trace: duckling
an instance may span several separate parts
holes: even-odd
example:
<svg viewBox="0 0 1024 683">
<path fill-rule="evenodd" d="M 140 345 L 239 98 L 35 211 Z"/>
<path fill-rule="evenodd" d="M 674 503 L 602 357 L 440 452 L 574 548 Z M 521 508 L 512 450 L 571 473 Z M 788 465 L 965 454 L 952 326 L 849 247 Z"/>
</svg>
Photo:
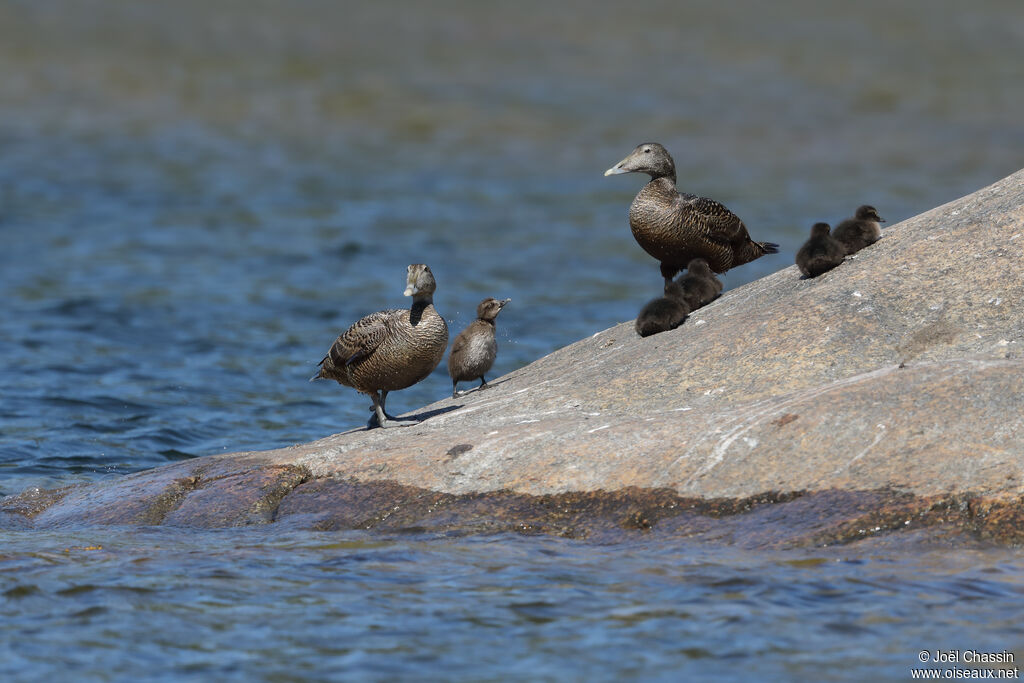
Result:
<svg viewBox="0 0 1024 683">
<path fill-rule="evenodd" d="M 713 272 L 720 273 L 765 255 L 778 252 L 778 244 L 753 241 L 742 221 L 722 204 L 714 200 L 680 192 L 676 189 L 676 173 L 673 159 L 664 147 L 657 143 L 643 143 L 624 159 L 605 172 L 605 176 L 634 172 L 649 174 L 652 180 L 639 191 L 630 207 L 629 218 L 633 236 L 644 250 L 659 261 L 662 275 L 667 283 L 694 257 L 706 258 Z"/>
<path fill-rule="evenodd" d="M 496 358 L 497 351 L 495 319 L 504 306 L 509 303 L 511 299 L 498 300 L 493 298 L 486 298 L 477 306 L 477 318 L 456 337 L 448 360 L 448 369 L 453 385 L 452 398 L 458 397 L 457 385 L 459 381 L 481 380 L 480 389 L 488 388 L 484 374 L 490 370 Z"/>
<path fill-rule="evenodd" d="M 676 281 L 682 289 L 683 296 L 690 308 L 691 312 L 709 303 L 718 297 L 722 291 L 723 285 L 711 270 L 706 260 L 701 257 L 690 261 L 687 265 L 686 273 L 680 276 Z"/>
<path fill-rule="evenodd" d="M 805 277 L 812 278 L 830 270 L 843 262 L 846 253 L 843 245 L 830 235 L 830 226 L 826 223 L 819 222 L 812 226 L 810 237 L 796 254 L 796 264 Z"/>
<path fill-rule="evenodd" d="M 640 337 L 646 337 L 678 327 L 689 314 L 691 310 L 685 299 L 682 287 L 676 282 L 669 281 L 664 288 L 665 295 L 650 301 L 643 307 L 635 322 L 635 328 Z"/>
<path fill-rule="evenodd" d="M 448 331 L 446 323 L 433 306 L 433 295 L 436 289 L 436 282 L 430 268 L 424 264 L 411 264 L 408 268 L 405 296 L 413 296 L 410 309 L 391 309 L 376 312 L 361 318 L 340 335 L 320 363 L 320 370 L 310 380 L 331 379 L 372 397 L 374 414 L 368 423 L 368 427 L 378 426 L 384 428 L 417 423 L 415 419 L 396 419 L 385 412 L 385 401 L 389 392 L 407 388 L 426 378 L 442 360 L 448 341 Z"/>
<path fill-rule="evenodd" d="M 885 222 L 874 207 L 867 205 L 862 205 L 857 209 L 853 218 L 845 219 L 838 225 L 833 233 L 833 237 L 845 246 L 846 254 L 853 254 L 879 240 L 881 236 L 881 228 L 880 223 Z"/>
</svg>

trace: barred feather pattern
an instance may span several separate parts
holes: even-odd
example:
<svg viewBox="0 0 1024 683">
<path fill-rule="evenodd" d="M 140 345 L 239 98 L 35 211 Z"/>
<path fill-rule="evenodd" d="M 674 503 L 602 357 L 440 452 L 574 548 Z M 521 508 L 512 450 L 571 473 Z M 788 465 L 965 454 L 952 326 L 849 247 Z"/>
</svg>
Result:
<svg viewBox="0 0 1024 683">
<path fill-rule="evenodd" d="M 448 327 L 431 302 L 415 302 L 410 309 L 392 309 L 376 312 L 361 318 L 340 335 L 320 364 L 319 378 L 331 379 L 364 393 L 371 393 L 379 390 L 394 391 L 406 388 L 426 378 L 442 361 L 448 342 Z"/>
<path fill-rule="evenodd" d="M 629 211 L 630 225 L 635 239 L 645 251 L 664 264 L 683 270 L 692 258 L 705 258 L 714 272 L 720 273 L 753 260 L 767 253 L 776 253 L 777 244 L 753 242 L 742 220 L 718 201 L 689 194 L 679 194 L 671 177 L 661 177 L 650 181 L 636 196 Z"/>
</svg>

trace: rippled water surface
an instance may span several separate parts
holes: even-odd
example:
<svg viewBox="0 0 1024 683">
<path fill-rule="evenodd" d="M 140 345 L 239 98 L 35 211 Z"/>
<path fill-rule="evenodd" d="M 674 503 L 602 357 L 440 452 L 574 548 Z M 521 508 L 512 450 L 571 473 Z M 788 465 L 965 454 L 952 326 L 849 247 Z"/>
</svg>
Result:
<svg viewBox="0 0 1024 683">
<path fill-rule="evenodd" d="M 793 0 L 777 3 L 363 3 L 257 1 L 148 3 L 88 0 L 0 4 L 0 495 L 118 476 L 178 459 L 308 441 L 363 423 L 369 401 L 335 385 L 305 381 L 339 330 L 368 311 L 401 305 L 406 264 L 426 261 L 438 277 L 437 306 L 457 332 L 486 295 L 513 298 L 499 319 L 498 375 L 632 316 L 661 287 L 657 266 L 630 237 L 625 211 L 643 178 L 601 174 L 643 140 L 660 140 L 675 154 L 681 188 L 716 197 L 742 216 L 756 238 L 781 243 L 783 252 L 736 269 L 724 278 L 729 289 L 788 265 L 813 221 L 837 221 L 867 201 L 893 223 L 980 188 L 1024 166 L 1024 6 L 1017 2 L 864 2 L 831 7 Z M 188 673 L 218 679 L 341 675 L 582 678 L 714 676 L 728 657 L 730 674 L 812 678 L 903 677 L 919 648 L 1020 644 L 1020 632 L 1008 617 L 1019 602 L 1019 558 L 1012 553 L 814 561 L 736 551 L 650 546 L 608 547 L 536 538 L 441 539 L 371 538 L 354 535 L 105 530 L 74 535 L 0 531 L 3 677 L 37 681 L 61 672 L 99 680 L 175 679 Z M 408 412 L 448 394 L 444 369 L 388 401 L 393 412 Z"/>
</svg>

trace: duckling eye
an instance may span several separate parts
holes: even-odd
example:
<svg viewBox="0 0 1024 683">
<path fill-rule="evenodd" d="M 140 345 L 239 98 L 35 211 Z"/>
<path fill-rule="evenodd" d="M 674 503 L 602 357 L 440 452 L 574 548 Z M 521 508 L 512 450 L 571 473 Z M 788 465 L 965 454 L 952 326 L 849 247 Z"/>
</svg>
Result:
<svg viewBox="0 0 1024 683">
<path fill-rule="evenodd" d="M 644 153 L 650 153 L 651 151 L 651 149 L 650 148 L 646 148 L 642 151 L 644 151 Z"/>
</svg>

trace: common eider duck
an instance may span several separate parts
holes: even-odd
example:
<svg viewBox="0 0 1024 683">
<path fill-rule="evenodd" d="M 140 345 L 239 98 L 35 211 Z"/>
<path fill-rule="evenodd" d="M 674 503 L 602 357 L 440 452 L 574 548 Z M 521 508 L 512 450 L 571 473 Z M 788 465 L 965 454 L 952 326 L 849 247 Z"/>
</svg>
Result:
<svg viewBox="0 0 1024 683">
<path fill-rule="evenodd" d="M 373 414 L 367 427 L 388 427 L 415 424 L 417 420 L 392 418 L 385 412 L 385 402 L 389 392 L 407 388 L 426 378 L 442 361 L 448 341 L 448 326 L 432 305 L 436 282 L 430 268 L 423 264 L 408 265 L 407 286 L 403 295 L 413 297 L 410 309 L 389 309 L 370 314 L 357 321 L 338 337 L 320 364 L 319 372 L 310 380 L 331 379 L 369 395 L 373 401 Z"/>
<path fill-rule="evenodd" d="M 711 302 L 719 296 L 723 288 L 722 284 L 711 270 L 709 265 L 705 259 L 700 258 L 689 261 L 686 272 L 675 281 L 680 285 L 683 296 L 690 308 L 691 312 Z"/>
<path fill-rule="evenodd" d="M 867 205 L 861 205 L 856 211 L 854 217 L 843 220 L 832 233 L 834 238 L 844 245 L 847 254 L 853 254 L 879 240 L 881 236 L 881 228 L 880 223 L 885 222 L 874 207 Z"/>
<path fill-rule="evenodd" d="M 673 159 L 662 145 L 655 143 L 643 143 L 624 159 L 605 172 L 605 176 L 633 172 L 647 173 L 652 179 L 638 193 L 630 206 L 629 217 L 633 236 L 644 250 L 659 261 L 662 275 L 667 282 L 693 258 L 705 258 L 714 272 L 722 273 L 734 267 L 754 260 L 765 254 L 778 253 L 778 244 L 753 241 L 742 221 L 720 202 L 690 194 L 681 194 L 676 187 L 676 174 Z"/>
<path fill-rule="evenodd" d="M 486 298 L 477 306 L 477 319 L 468 325 L 455 339 L 448 360 L 448 369 L 453 385 L 452 398 L 458 397 L 457 385 L 459 381 L 481 380 L 480 389 L 488 387 L 484 374 L 490 370 L 496 358 L 497 350 L 495 319 L 503 308 L 511 299 L 498 300 L 494 298 Z"/>
<path fill-rule="evenodd" d="M 805 277 L 812 278 L 817 276 L 834 268 L 843 262 L 846 252 L 842 244 L 830 234 L 830 226 L 826 223 L 820 222 L 813 225 L 811 230 L 810 237 L 798 251 L 795 260 L 796 264 Z"/>
<path fill-rule="evenodd" d="M 665 295 L 650 301 L 643 307 L 635 322 L 635 328 L 640 337 L 645 337 L 676 328 L 681 324 L 689 314 L 691 310 L 685 299 L 683 290 L 677 282 L 670 281 L 664 287 Z"/>
</svg>

